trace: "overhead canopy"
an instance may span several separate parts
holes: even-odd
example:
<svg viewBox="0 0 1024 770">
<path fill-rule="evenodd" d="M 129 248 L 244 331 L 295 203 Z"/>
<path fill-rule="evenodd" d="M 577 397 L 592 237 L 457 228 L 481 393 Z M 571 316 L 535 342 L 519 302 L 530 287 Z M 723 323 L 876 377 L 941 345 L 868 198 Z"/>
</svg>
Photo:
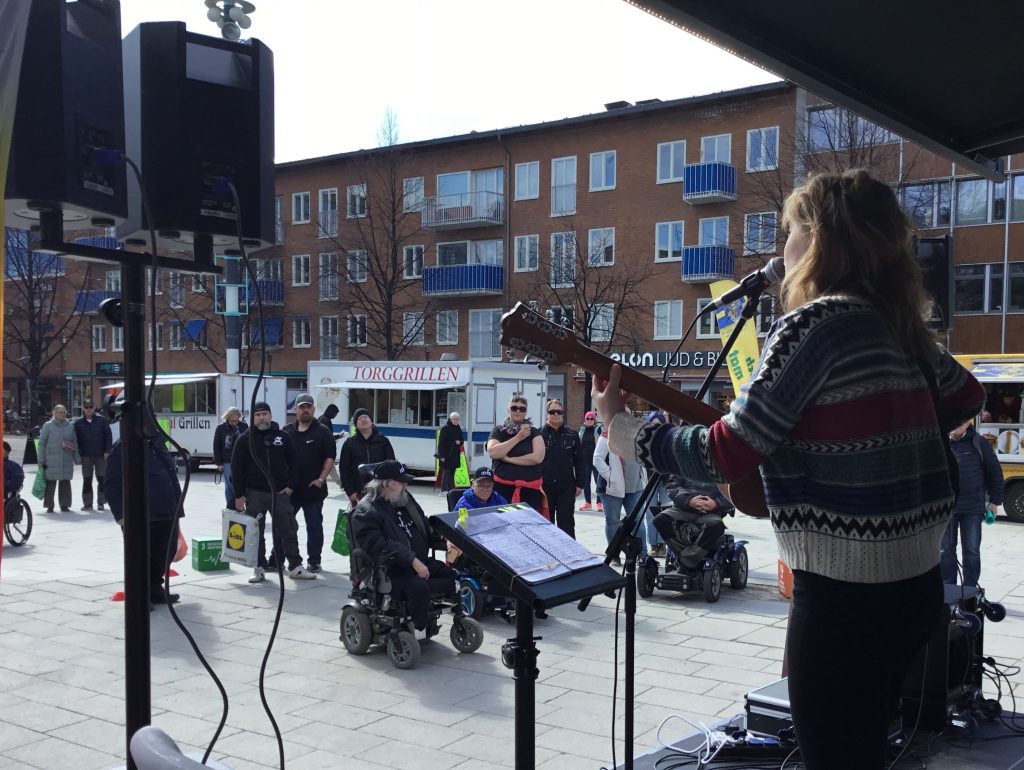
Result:
<svg viewBox="0 0 1024 770">
<path fill-rule="evenodd" d="M 765 2 L 761 0 L 627 0 L 757 65 L 799 85 L 973 171 L 999 180 L 994 163 L 1003 155 L 1024 151 L 1024 57 L 1004 33 L 1024 28 L 1024 3 L 969 3 L 962 0 L 906 0 L 884 3 L 808 0 Z"/>
<path fill-rule="evenodd" d="M 323 388 L 346 389 L 397 390 L 435 391 L 463 387 L 465 383 L 441 382 L 426 383 L 420 382 L 376 382 L 370 383 L 362 381 L 347 381 L 322 384 L 316 387 Z"/>
<path fill-rule="evenodd" d="M 215 373 L 207 374 L 158 375 L 156 381 L 157 386 L 184 384 L 214 379 L 218 375 Z M 125 382 L 118 382 L 103 386 L 103 390 L 122 390 L 125 386 Z M 145 384 L 148 389 L 151 376 L 147 374 L 145 380 Z"/>
<path fill-rule="evenodd" d="M 971 369 L 971 373 L 981 382 L 1003 383 L 1024 383 L 1024 363 L 984 362 L 979 362 Z"/>
</svg>

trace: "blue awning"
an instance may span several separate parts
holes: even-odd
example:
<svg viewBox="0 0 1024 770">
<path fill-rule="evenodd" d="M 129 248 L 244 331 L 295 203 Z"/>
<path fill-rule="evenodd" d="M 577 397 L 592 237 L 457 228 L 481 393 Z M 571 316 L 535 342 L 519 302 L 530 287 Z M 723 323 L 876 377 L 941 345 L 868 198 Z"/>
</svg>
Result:
<svg viewBox="0 0 1024 770">
<path fill-rule="evenodd" d="M 263 319 L 263 328 L 265 335 L 267 345 L 280 345 L 281 341 L 283 321 L 283 317 L 268 317 Z M 261 343 L 261 336 L 262 336 L 258 327 L 253 329 L 251 341 L 253 345 Z"/>
<path fill-rule="evenodd" d="M 188 338 L 194 341 L 198 340 L 202 334 L 208 321 L 204 319 L 194 319 L 186 322 L 185 325 L 185 332 Z"/>
</svg>

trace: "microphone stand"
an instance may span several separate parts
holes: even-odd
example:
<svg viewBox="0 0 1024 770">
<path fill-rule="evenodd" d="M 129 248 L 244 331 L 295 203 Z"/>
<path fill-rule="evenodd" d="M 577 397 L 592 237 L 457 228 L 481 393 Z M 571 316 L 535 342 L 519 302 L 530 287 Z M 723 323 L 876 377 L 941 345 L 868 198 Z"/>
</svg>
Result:
<svg viewBox="0 0 1024 770">
<path fill-rule="evenodd" d="M 636 577 L 637 565 L 643 542 L 637 535 L 647 507 L 658 485 L 664 477 L 660 473 L 652 472 L 641 495 L 627 516 L 620 520 L 617 530 L 606 550 L 604 563 L 608 565 L 622 551 L 625 578 L 625 646 L 624 699 L 626 708 L 624 718 L 624 770 L 634 770 L 635 651 Z M 746 323 L 754 317 L 763 292 L 763 286 L 751 286 L 739 317 L 723 347 L 722 352 L 711 366 L 696 395 L 697 400 L 703 400 Z M 579 601 L 578 611 L 585 611 L 589 605 L 591 596 Z M 710 312 L 715 309 L 713 305 L 708 305 L 704 312 Z"/>
</svg>

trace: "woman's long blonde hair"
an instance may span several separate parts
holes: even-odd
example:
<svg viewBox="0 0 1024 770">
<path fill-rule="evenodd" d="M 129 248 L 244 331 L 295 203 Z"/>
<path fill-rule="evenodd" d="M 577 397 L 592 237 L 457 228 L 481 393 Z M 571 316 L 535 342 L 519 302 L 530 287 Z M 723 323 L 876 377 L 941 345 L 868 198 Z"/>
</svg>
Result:
<svg viewBox="0 0 1024 770">
<path fill-rule="evenodd" d="M 910 360 L 932 361 L 936 354 L 935 339 L 924 323 L 932 303 L 923 287 L 920 267 L 914 254 L 911 226 L 890 186 L 872 178 L 863 168 L 838 173 L 817 174 L 792 192 L 784 205 L 781 224 L 787 229 L 797 222 L 808 230 L 809 244 L 806 253 L 796 266 L 788 270 L 782 285 L 782 301 L 787 312 L 824 295 L 850 294 L 867 300 L 887 319 Z"/>
</svg>

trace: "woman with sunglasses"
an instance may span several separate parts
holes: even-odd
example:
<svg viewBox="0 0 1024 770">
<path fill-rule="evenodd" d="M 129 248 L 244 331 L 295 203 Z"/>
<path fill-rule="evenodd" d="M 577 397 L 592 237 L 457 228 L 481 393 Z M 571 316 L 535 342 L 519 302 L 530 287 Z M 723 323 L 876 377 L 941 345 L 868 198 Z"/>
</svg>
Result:
<svg viewBox="0 0 1024 770">
<path fill-rule="evenodd" d="M 554 399 L 547 402 L 547 417 L 545 425 L 541 431 L 545 447 L 545 457 L 542 468 L 543 487 L 552 515 L 554 523 L 571 537 L 575 538 L 574 512 L 576 499 L 582 492 L 588 470 L 584 460 L 579 435 L 564 426 L 564 408 L 561 401 Z"/>
<path fill-rule="evenodd" d="M 526 397 L 515 393 L 509 403 L 507 420 L 492 430 L 487 441 L 487 452 L 492 461 L 492 469 L 494 473 L 494 491 L 511 502 L 524 502 L 543 514 L 548 515 L 542 480 L 542 465 L 545 455 L 545 446 L 540 430 L 533 426 L 526 414 L 528 408 Z"/>
</svg>

